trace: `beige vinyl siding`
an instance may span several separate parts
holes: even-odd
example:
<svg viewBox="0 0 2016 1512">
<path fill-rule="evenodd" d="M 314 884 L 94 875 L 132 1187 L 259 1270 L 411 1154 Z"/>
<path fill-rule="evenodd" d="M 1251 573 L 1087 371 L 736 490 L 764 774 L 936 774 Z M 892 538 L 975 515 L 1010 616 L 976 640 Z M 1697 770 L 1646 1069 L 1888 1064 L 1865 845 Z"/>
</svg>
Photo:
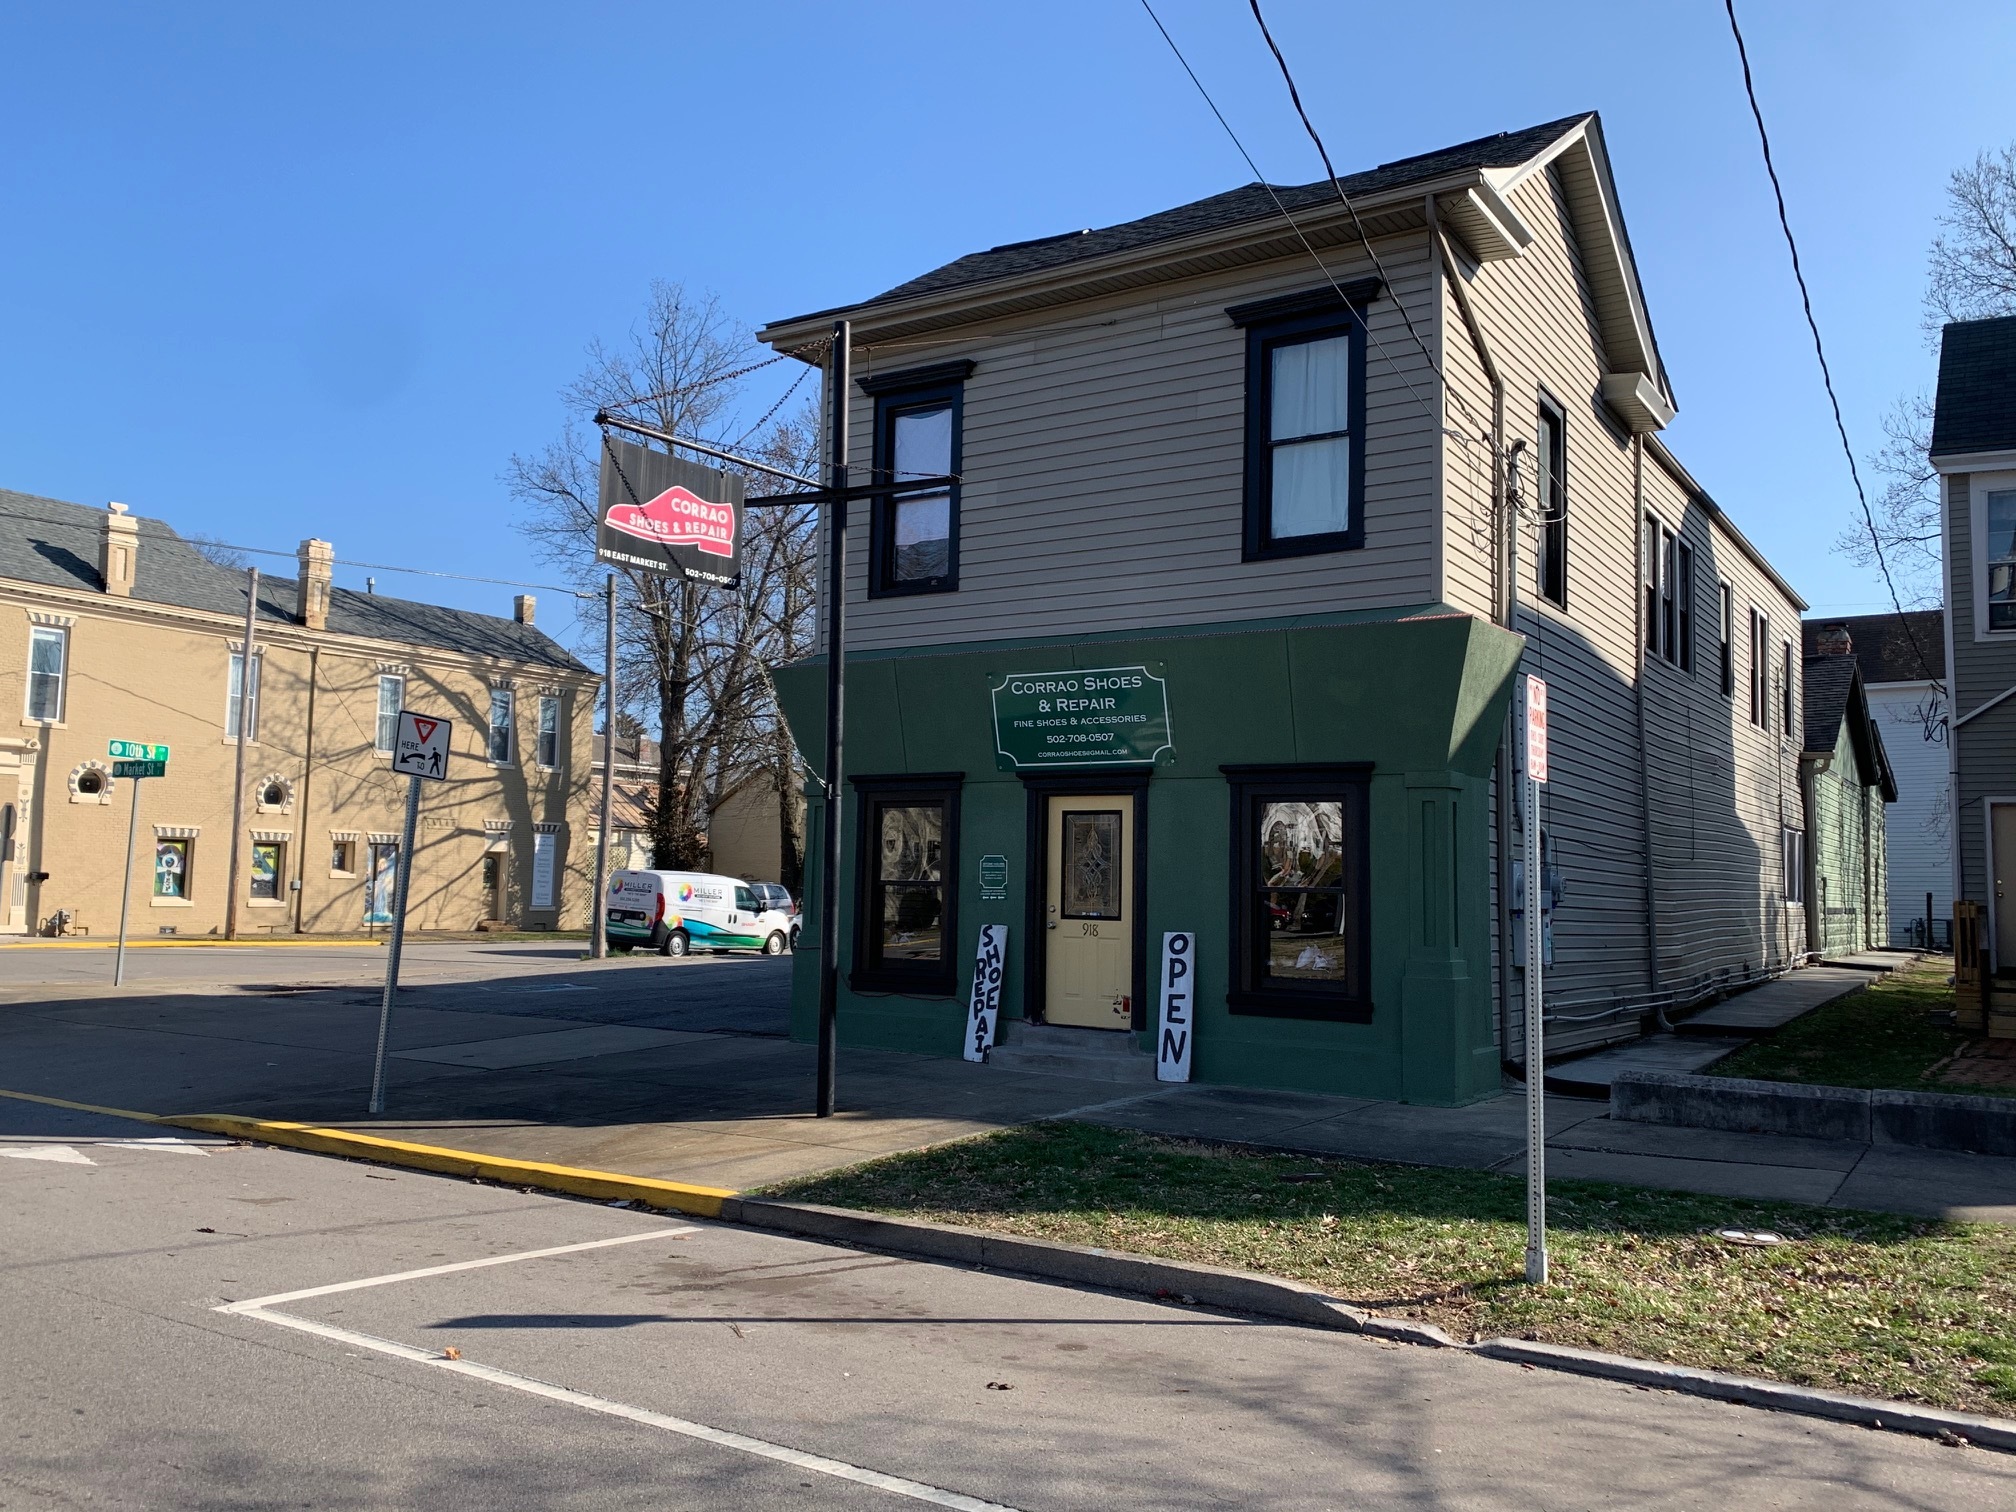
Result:
<svg viewBox="0 0 2016 1512">
<path fill-rule="evenodd" d="M 966 357 L 977 364 L 965 387 L 958 591 L 869 600 L 867 508 L 850 516 L 849 646 L 862 649 L 1170 626 L 1263 615 L 1414 606 L 1435 601 L 1436 388 L 1431 367 L 1408 335 L 1393 299 L 1407 299 L 1418 328 L 1431 332 L 1433 291 L 1424 243 L 1418 238 L 1381 247 L 1394 287 L 1370 306 L 1365 412 L 1355 427 L 1365 449 L 1365 546 L 1358 550 L 1254 563 L 1242 562 L 1246 337 L 1223 313 L 1230 304 L 1323 286 L 1323 276 L 1304 258 L 1272 265 L 1237 281 L 1176 285 L 1155 299 L 1071 307 L 1035 330 L 1013 323 L 978 329 L 966 340 L 867 350 L 856 363 L 861 376 Z M 851 415 L 854 464 L 872 465 L 874 403 L 856 392 Z M 1331 271 L 1340 283 L 1368 275 L 1371 263 L 1331 254 Z"/>
<path fill-rule="evenodd" d="M 1539 599 L 1536 523 L 1518 524 L 1515 628 L 1530 637 L 1525 669 L 1549 682 L 1552 779 L 1542 798 L 1542 819 L 1561 869 L 1565 893 L 1553 916 L 1554 962 L 1547 979 L 1550 1056 L 1635 1034 L 1653 990 L 1689 992 L 1783 960 L 1803 942 L 1803 917 L 1787 917 L 1778 880 L 1780 813 L 1798 813 L 1796 755 L 1747 728 L 1747 699 L 1724 700 L 1720 692 L 1714 633 L 1718 574 L 1735 583 L 1739 617 L 1756 602 L 1786 634 L 1797 636 L 1797 611 L 1648 452 L 1643 467 L 1645 503 L 1695 551 L 1694 671 L 1655 661 L 1645 672 L 1645 732 L 1639 731 L 1639 498 L 1632 444 L 1596 398 L 1607 367 L 1593 298 L 1557 175 L 1550 172 L 1527 179 L 1513 197 L 1537 238 L 1519 259 L 1458 267 L 1506 388 L 1506 440 L 1525 439 L 1521 493 L 1535 499 L 1536 420 L 1543 392 L 1566 413 L 1567 589 L 1565 609 Z M 1487 615 L 1491 608 L 1494 548 L 1489 523 L 1488 449 L 1472 464 L 1465 440 L 1444 436 L 1444 472 L 1448 499 L 1444 596 L 1453 604 Z M 1474 431 L 1490 412 L 1490 391 L 1451 295 L 1443 294 L 1449 431 Z M 1652 969 L 1641 759 L 1649 769 L 1658 969 Z M 1505 1004 L 1507 1045 L 1524 1034 L 1516 991 Z"/>
</svg>

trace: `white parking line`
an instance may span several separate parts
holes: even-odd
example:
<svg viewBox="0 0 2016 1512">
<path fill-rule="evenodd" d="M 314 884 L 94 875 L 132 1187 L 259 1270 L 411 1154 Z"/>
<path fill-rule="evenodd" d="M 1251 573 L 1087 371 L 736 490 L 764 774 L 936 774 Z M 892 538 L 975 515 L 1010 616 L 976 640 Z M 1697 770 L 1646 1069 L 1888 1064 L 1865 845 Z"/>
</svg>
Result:
<svg viewBox="0 0 2016 1512">
<path fill-rule="evenodd" d="M 423 1365 L 788 1465 L 798 1470 L 826 1475 L 959 1512 L 1018 1512 L 1012 1507 L 704 1424 L 610 1400 L 475 1362 L 271 1310 L 280 1304 L 412 1280 L 698 1232 L 687 1226 L 406 1271 L 215 1306 L 215 1312 L 245 1317 L 416 1364 Z"/>
<path fill-rule="evenodd" d="M 215 1308 L 218 1312 L 244 1314 L 291 1302 L 429 1277 L 690 1234 L 699 1231 L 689 1226 L 673 1229 L 659 1229 L 605 1239 L 489 1257 L 361 1279 L 240 1301 Z"/>
</svg>

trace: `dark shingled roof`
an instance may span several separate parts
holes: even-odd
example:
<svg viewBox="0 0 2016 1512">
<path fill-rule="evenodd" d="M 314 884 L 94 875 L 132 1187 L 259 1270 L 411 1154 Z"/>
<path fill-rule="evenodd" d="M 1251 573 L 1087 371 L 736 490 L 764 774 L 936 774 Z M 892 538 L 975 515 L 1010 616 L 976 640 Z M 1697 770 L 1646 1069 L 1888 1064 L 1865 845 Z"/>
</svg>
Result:
<svg viewBox="0 0 2016 1512">
<path fill-rule="evenodd" d="M 863 302 L 868 306 L 1020 274 L 1037 272 L 1246 222 L 1278 217 L 1275 195 L 1290 212 L 1335 203 L 1335 190 L 1328 180 L 1308 185 L 1268 187 L 1258 182 L 1123 224 L 1012 243 L 966 255 Z M 1353 198 L 1399 188 L 1468 169 L 1516 166 L 1525 162 L 1591 115 L 1585 112 L 1533 127 L 1482 138 L 1343 177 L 1340 185 Z"/>
<path fill-rule="evenodd" d="M 1947 324 L 1943 330 L 1931 454 L 1936 456 L 2016 449 L 2016 315 Z"/>
<path fill-rule="evenodd" d="M 1864 684 L 1925 681 L 1945 677 L 1944 610 L 1907 611 L 1901 618 L 1895 613 L 1848 617 L 1812 617 L 1803 622 L 1803 652 L 1808 658 L 1818 655 L 1816 642 L 1821 631 L 1834 626 L 1844 627 L 1850 635 L 1853 659 L 1859 664 Z"/>
<path fill-rule="evenodd" d="M 590 670 L 536 627 L 501 617 L 335 588 L 331 592 L 327 629 L 331 632 L 581 672 Z M 0 489 L 0 577 L 58 588 L 103 590 L 97 555 L 105 510 Z M 244 613 L 244 573 L 212 563 L 163 521 L 137 516 L 139 536 L 134 598 L 145 602 L 236 615 Z M 293 575 L 278 577 L 261 574 L 259 616 L 262 623 L 297 625 L 298 583 Z"/>
<path fill-rule="evenodd" d="M 1869 711 L 1856 658 L 1852 655 L 1806 656 L 1802 661 L 1804 749 L 1807 754 L 1832 754 L 1837 748 L 1843 723 L 1847 721 L 1866 785 L 1881 786 L 1886 803 L 1897 801 L 1896 783 L 1880 733 Z"/>
</svg>

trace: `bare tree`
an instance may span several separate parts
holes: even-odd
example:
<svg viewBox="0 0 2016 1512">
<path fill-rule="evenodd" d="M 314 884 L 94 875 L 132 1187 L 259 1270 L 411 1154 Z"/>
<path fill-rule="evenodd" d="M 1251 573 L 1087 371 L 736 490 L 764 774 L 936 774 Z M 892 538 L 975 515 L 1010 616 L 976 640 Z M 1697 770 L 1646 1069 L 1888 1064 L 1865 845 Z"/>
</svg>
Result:
<svg viewBox="0 0 2016 1512">
<path fill-rule="evenodd" d="M 1928 333 L 1936 338 L 1938 328 L 1943 322 L 2016 314 L 2016 142 L 1996 153 L 1982 152 L 1971 166 L 1955 171 L 1949 180 L 1946 209 L 1937 222 L 1941 230 L 1932 243 L 1925 311 Z"/>
<path fill-rule="evenodd" d="M 1996 153 L 1984 152 L 1949 178 L 1946 201 L 1929 254 L 1923 318 L 1928 340 L 1935 349 L 1945 322 L 2016 314 L 2016 143 Z M 1901 596 L 1911 605 L 1937 605 L 1942 601 L 1940 500 L 1937 475 L 1929 460 L 1933 408 L 1930 398 L 1922 393 L 1898 401 L 1884 421 L 1885 444 L 1869 459 L 1883 486 L 1873 505 L 1876 529 L 1856 528 L 1841 535 L 1836 546 L 1860 565 L 1872 566 L 1886 559 Z"/>
<path fill-rule="evenodd" d="M 809 513 L 793 508 L 748 511 L 740 586 L 728 591 L 637 569 L 619 569 L 618 708 L 644 714 L 660 731 L 658 794 L 648 820 L 655 865 L 690 870 L 706 864 L 705 824 L 727 787 L 757 768 L 773 773 L 779 748 L 788 754 L 767 667 L 804 651 L 809 635 L 812 554 Z M 619 409 L 654 427 L 733 449 L 753 443 L 755 455 L 789 456 L 795 469 L 811 449 L 804 415 L 773 423 L 774 410 L 741 436 L 728 431 L 753 350 L 747 331 L 722 314 L 717 301 L 662 282 L 653 285 L 644 316 L 621 346 L 591 343 L 587 368 L 561 395 L 570 415 L 558 439 L 534 456 L 512 456 L 505 481 L 525 510 L 520 527 L 542 555 L 590 592 L 608 569 L 593 559 L 602 437 L 580 419 L 602 408 Z M 773 491 L 759 479 L 752 492 Z M 802 841 L 786 857 L 802 856 Z"/>
</svg>

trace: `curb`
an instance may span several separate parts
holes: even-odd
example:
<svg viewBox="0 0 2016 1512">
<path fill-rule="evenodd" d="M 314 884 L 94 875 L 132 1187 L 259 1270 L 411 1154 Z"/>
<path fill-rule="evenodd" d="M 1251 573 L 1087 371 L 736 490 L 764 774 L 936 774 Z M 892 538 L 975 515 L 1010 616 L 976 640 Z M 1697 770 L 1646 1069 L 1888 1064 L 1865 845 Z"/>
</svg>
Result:
<svg viewBox="0 0 2016 1512">
<path fill-rule="evenodd" d="M 175 940 L 159 939 L 126 941 L 126 949 L 233 949 L 382 947 L 386 941 L 345 939 L 323 940 L 282 939 L 232 940 L 192 938 Z M 117 941 L 112 939 L 90 939 L 86 940 L 32 940 L 0 946 L 4 951 L 45 950 L 117 950 Z"/>
<path fill-rule="evenodd" d="M 1505 1338 L 1462 1343 L 1435 1325 L 1381 1316 L 1301 1284 L 1265 1275 L 882 1214 L 738 1195 L 732 1190 L 491 1156 L 300 1123 L 226 1115 L 157 1115 L 20 1092 L 0 1091 L 0 1097 L 102 1114 L 376 1163 L 602 1200 L 623 1200 L 773 1232 L 1216 1310 L 1258 1316 L 1426 1347 L 1451 1349 L 1503 1362 L 1621 1381 L 1674 1392 L 2016 1453 L 2016 1420 L 1999 1420 L 1563 1346 Z"/>
<path fill-rule="evenodd" d="M 460 1177 L 482 1179 L 600 1200 L 627 1200 L 700 1217 L 719 1217 L 725 1201 L 735 1196 L 731 1190 L 481 1154 L 306 1124 L 226 1115 L 152 1116 L 152 1122 L 248 1140 Z"/>
</svg>

